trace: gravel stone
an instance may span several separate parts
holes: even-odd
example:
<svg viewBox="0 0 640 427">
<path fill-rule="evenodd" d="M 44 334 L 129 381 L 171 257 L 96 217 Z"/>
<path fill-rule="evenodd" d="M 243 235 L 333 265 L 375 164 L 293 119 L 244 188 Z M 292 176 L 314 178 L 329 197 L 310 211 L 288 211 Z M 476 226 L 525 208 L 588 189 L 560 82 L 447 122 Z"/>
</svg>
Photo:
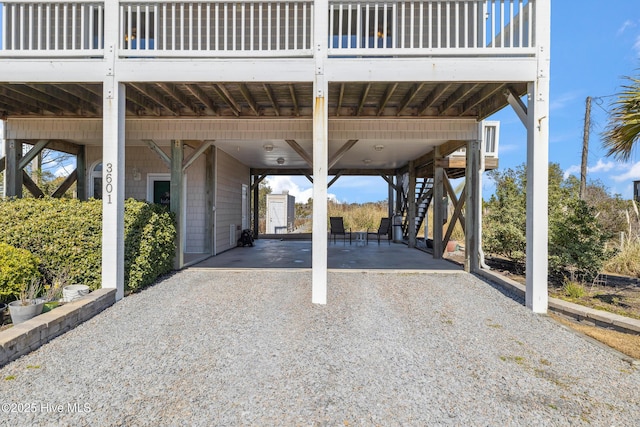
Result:
<svg viewBox="0 0 640 427">
<path fill-rule="evenodd" d="M 0 369 L 0 424 L 15 426 L 121 426 L 300 425 L 321 426 L 354 425 L 551 426 L 555 425 L 640 426 L 640 372 L 616 353 L 586 339 L 543 315 L 535 314 L 484 281 L 464 273 L 413 273 L 329 272 L 328 305 L 311 304 L 311 271 L 267 270 L 233 271 L 186 269 L 137 294 L 132 295 L 54 341 Z"/>
</svg>

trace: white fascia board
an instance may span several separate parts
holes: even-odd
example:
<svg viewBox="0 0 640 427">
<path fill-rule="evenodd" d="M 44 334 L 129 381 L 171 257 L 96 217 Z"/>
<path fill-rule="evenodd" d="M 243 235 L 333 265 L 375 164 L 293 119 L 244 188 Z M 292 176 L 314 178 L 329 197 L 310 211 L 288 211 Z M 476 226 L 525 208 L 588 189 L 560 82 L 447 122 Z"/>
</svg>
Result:
<svg viewBox="0 0 640 427">
<path fill-rule="evenodd" d="M 165 81 L 198 82 L 209 81 L 232 82 L 312 82 L 314 74 L 314 63 L 312 59 L 254 59 L 248 60 L 236 59 L 204 60 L 200 59 L 196 61 L 171 59 L 167 60 L 157 59 L 137 59 L 119 60 L 116 67 L 119 80 L 129 82 L 139 81 L 144 82 L 150 81 L 159 82 Z"/>
<path fill-rule="evenodd" d="M 351 81 L 386 82 L 390 81 L 399 82 L 427 81 L 434 82 L 440 81 L 483 82 L 528 82 L 536 80 L 537 62 L 535 58 L 396 58 L 389 59 L 377 58 L 366 59 L 362 58 L 329 58 L 325 63 L 325 73 L 328 80 L 342 82 Z"/>
<path fill-rule="evenodd" d="M 58 61 L 46 60 L 19 60 L 14 59 L 0 61 L 0 82 L 59 83 L 64 83 L 71 82 L 75 83 L 86 82 L 102 82 L 106 73 L 107 66 L 104 60 L 99 59 L 89 60 L 62 60 Z"/>
</svg>

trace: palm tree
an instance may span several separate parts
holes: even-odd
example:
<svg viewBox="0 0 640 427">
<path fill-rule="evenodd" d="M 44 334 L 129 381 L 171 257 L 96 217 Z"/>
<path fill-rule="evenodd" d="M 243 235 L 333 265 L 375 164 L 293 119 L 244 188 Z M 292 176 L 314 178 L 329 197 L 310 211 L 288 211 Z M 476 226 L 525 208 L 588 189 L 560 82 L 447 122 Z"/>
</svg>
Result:
<svg viewBox="0 0 640 427">
<path fill-rule="evenodd" d="M 625 77 L 630 83 L 622 86 L 621 92 L 616 95 L 617 99 L 613 104 L 613 108 L 610 115 L 607 127 L 603 135 L 604 139 L 603 144 L 606 149 L 608 149 L 607 156 L 612 156 L 617 159 L 625 161 L 629 159 L 632 153 L 634 147 L 640 138 L 640 79 L 629 77 Z"/>
</svg>

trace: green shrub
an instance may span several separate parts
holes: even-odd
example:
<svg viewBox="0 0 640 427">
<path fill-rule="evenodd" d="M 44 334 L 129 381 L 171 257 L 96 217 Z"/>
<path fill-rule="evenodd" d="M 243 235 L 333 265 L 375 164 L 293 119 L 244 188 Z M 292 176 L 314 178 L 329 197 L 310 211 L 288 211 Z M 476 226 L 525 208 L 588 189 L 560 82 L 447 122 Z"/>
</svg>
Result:
<svg viewBox="0 0 640 427">
<path fill-rule="evenodd" d="M 162 206 L 141 202 L 130 199 L 125 202 L 125 281 L 127 290 L 134 291 L 153 283 L 158 276 L 167 273 L 173 269 L 173 260 L 175 252 L 175 239 L 176 233 L 173 216 Z"/>
<path fill-rule="evenodd" d="M 608 272 L 640 278 L 640 241 L 637 240 L 624 246 L 622 250 L 614 255 L 615 256 L 605 263 L 605 270 Z"/>
<path fill-rule="evenodd" d="M 101 286 L 101 254 L 102 200 L 83 202 L 76 200 L 46 198 L 42 199 L 22 199 L 0 202 L 0 227 L 3 231 L 0 240 L 17 247 L 29 250 L 41 259 L 41 267 L 47 283 L 64 273 L 69 283 L 82 283 L 95 290 Z M 161 207 L 130 199 L 125 202 L 125 290 L 134 291 L 153 282 L 156 277 L 171 270 L 175 249 L 174 245 L 175 229 L 173 217 Z"/>
<path fill-rule="evenodd" d="M 28 284 L 34 280 L 38 280 L 41 276 L 38 267 L 40 263 L 39 259 L 27 250 L 16 248 L 5 243 L 0 243 L 0 301 L 5 302 L 13 301 L 17 299 L 21 290 Z"/>
</svg>

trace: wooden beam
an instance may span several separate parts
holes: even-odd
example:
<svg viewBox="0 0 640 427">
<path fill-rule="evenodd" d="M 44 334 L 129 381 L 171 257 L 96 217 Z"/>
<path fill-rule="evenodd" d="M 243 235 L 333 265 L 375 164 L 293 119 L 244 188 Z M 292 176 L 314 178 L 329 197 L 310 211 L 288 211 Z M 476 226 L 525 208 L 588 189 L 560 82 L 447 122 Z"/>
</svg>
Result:
<svg viewBox="0 0 640 427">
<path fill-rule="evenodd" d="M 268 175 L 255 175 L 253 170 L 252 169 L 251 174 L 254 175 L 254 180 L 251 186 L 251 190 L 253 191 L 267 176 Z"/>
<path fill-rule="evenodd" d="M 3 158 L 0 158 L 0 172 L 4 171 L 4 170 L 6 166 L 6 162 L 5 157 L 1 157 Z"/>
<path fill-rule="evenodd" d="M 329 188 L 343 175 L 340 173 L 338 173 L 331 179 L 327 185 L 327 188 Z"/>
<path fill-rule="evenodd" d="M 171 159 L 167 154 L 163 152 L 159 146 L 152 140 L 143 140 L 149 147 L 151 150 L 155 152 L 166 165 L 170 168 L 171 168 L 172 162 L 171 164 Z"/>
<path fill-rule="evenodd" d="M 241 112 L 241 106 L 237 103 L 233 97 L 227 89 L 223 84 L 213 84 L 213 88 L 231 109 L 235 116 L 239 116 Z"/>
<path fill-rule="evenodd" d="M 298 101 L 295 91 L 295 86 L 292 84 L 288 85 L 293 104 L 294 108 L 294 113 L 296 116 L 300 116 Z"/>
<path fill-rule="evenodd" d="M 336 116 L 340 116 L 340 110 L 342 107 L 343 100 L 344 98 L 345 85 L 346 84 L 342 83 L 340 85 L 336 111 Z"/>
<path fill-rule="evenodd" d="M 195 114 L 199 114 L 200 112 L 194 105 L 189 98 L 182 93 L 175 84 L 161 83 L 156 83 L 156 87 L 159 87 L 165 94 L 176 102 L 176 103 L 181 105 L 185 108 L 189 109 L 195 113 Z"/>
<path fill-rule="evenodd" d="M 71 186 L 77 179 L 77 169 L 75 169 L 61 184 L 54 192 L 51 196 L 55 198 L 60 198 Z"/>
<path fill-rule="evenodd" d="M 432 91 L 429 94 L 424 100 L 418 109 L 418 116 L 424 115 L 426 111 L 434 105 L 443 95 L 451 86 L 451 83 L 443 83 L 445 84 L 440 84 Z"/>
<path fill-rule="evenodd" d="M 425 83 L 418 84 L 414 84 L 407 93 L 404 98 L 399 107 L 396 115 L 399 116 L 406 107 L 410 104 L 420 91 L 423 87 Z"/>
<path fill-rule="evenodd" d="M 357 138 L 356 140 L 350 140 L 345 143 L 329 160 L 328 169 L 332 168 L 344 155 L 347 152 L 358 142 Z"/>
<path fill-rule="evenodd" d="M 189 92 L 193 96 L 201 103 L 207 108 L 211 110 L 215 114 L 218 116 L 220 115 L 219 109 L 217 108 L 215 104 L 209 97 L 201 88 L 198 84 L 186 84 L 185 87 Z"/>
<path fill-rule="evenodd" d="M 27 84 L 25 86 L 33 90 L 34 94 L 38 94 L 41 98 L 71 112 L 78 113 L 87 112 L 93 115 L 97 115 L 99 111 L 95 104 L 85 101 L 81 98 L 75 96 L 66 91 L 62 90 L 54 85 L 48 84 Z"/>
<path fill-rule="evenodd" d="M 172 105 L 164 100 L 163 96 L 159 94 L 152 88 L 143 83 L 129 83 L 130 86 L 134 88 L 140 92 L 145 96 L 175 116 L 179 116 L 179 113 L 175 111 L 173 105 Z"/>
<path fill-rule="evenodd" d="M 310 166 L 312 167 L 313 165 L 313 160 L 311 156 L 294 140 L 285 140 L 290 147 Z"/>
<path fill-rule="evenodd" d="M 208 140 L 203 142 L 201 146 L 196 149 L 190 156 L 190 157 L 185 160 L 182 168 L 183 172 L 184 173 L 200 155 L 201 155 L 213 144 L 214 140 Z"/>
<path fill-rule="evenodd" d="M 528 109 L 521 99 L 512 87 L 510 85 L 505 92 L 505 94 L 507 101 L 512 107 L 526 128 L 528 121 Z"/>
<path fill-rule="evenodd" d="M 274 110 L 276 116 L 280 116 L 280 108 L 275 97 L 272 89 L 270 85 L 264 82 L 263 87 L 268 98 Z"/>
<path fill-rule="evenodd" d="M 132 85 L 127 86 L 132 90 L 127 90 L 126 92 L 127 107 L 126 105 L 127 110 L 132 112 L 134 115 L 138 115 L 140 110 L 144 110 L 146 112 L 150 112 L 155 116 L 160 116 L 160 108 L 154 105 L 149 102 L 146 93 L 140 92 L 138 88 Z"/>
<path fill-rule="evenodd" d="M 384 175 L 380 175 L 388 184 L 391 187 L 397 192 L 398 191 L 400 191 L 400 187 L 393 182 L 392 174 L 391 176 Z"/>
<path fill-rule="evenodd" d="M 453 214 L 449 223 L 443 240 L 442 249 L 443 255 L 452 233 L 455 227 L 456 222 L 460 222 L 464 232 L 465 229 L 464 218 L 461 213 L 462 208 L 465 204 L 466 196 L 466 185 L 462 191 L 460 199 L 456 202 Z"/>
<path fill-rule="evenodd" d="M 367 83 L 361 95 L 359 105 L 356 112 L 356 116 L 360 116 L 361 113 L 367 98 L 369 92 L 372 86 L 372 83 Z"/>
<path fill-rule="evenodd" d="M 473 84 L 468 83 L 466 84 L 462 84 L 453 94 L 448 97 L 438 109 L 438 114 L 443 115 L 451 108 L 456 104 L 466 97 L 470 93 L 479 85 Z"/>
<path fill-rule="evenodd" d="M 250 92 L 248 88 L 245 83 L 240 83 L 239 88 L 241 93 L 247 102 L 249 106 L 256 116 L 260 116 L 259 108 Z"/>
<path fill-rule="evenodd" d="M 68 141 L 62 140 L 49 140 L 47 147 L 48 149 L 65 153 L 73 155 L 77 155 L 80 150 L 82 146 Z"/>
<path fill-rule="evenodd" d="M 487 84 L 482 90 L 478 92 L 463 103 L 462 109 L 459 113 L 459 116 L 462 116 L 469 111 L 493 96 L 504 88 L 505 84 Z"/>
<path fill-rule="evenodd" d="M 377 116 L 381 116 L 387 104 L 397 88 L 399 84 L 400 83 L 395 83 L 387 86 L 385 93 L 382 98 L 378 109 Z"/>
<path fill-rule="evenodd" d="M 22 183 L 27 190 L 36 198 L 44 198 L 44 193 L 24 170 L 21 171 L 22 179 Z"/>
<path fill-rule="evenodd" d="M 22 170 L 39 154 L 40 154 L 45 147 L 46 147 L 50 140 L 39 140 L 27 153 L 23 155 L 18 164 L 18 168 Z"/>
<path fill-rule="evenodd" d="M 58 115 L 63 114 L 63 109 L 54 106 L 50 104 L 35 100 L 23 94 L 19 91 L 15 89 L 15 85 L 0 85 L 0 97 L 5 98 L 11 101 L 10 103 L 16 103 L 21 104 L 22 108 L 32 112 L 41 113 L 44 111 L 48 111 Z"/>
</svg>

